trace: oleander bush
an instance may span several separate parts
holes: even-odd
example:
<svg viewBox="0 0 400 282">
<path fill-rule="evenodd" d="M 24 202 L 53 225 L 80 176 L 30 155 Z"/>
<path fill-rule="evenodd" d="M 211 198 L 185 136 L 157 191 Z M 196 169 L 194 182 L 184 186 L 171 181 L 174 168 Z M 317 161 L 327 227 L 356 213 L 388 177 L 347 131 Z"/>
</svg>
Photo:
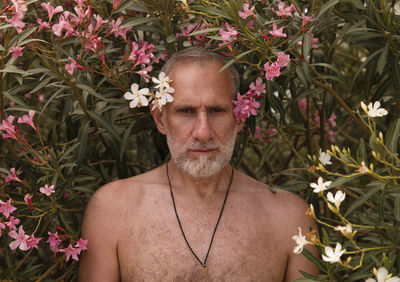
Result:
<svg viewBox="0 0 400 282">
<path fill-rule="evenodd" d="M 232 163 L 251 176 L 269 185 L 272 191 L 279 188 L 297 193 L 311 204 L 306 215 L 318 221 L 318 230 L 302 230 L 292 236 L 297 244 L 294 252 L 304 255 L 320 268 L 320 276 L 307 274 L 299 281 L 360 281 L 400 274 L 400 160 L 399 156 L 400 108 L 400 4 L 396 1 L 383 0 L 245 1 L 104 0 L 44 1 L 4 0 L 0 5 L 0 205 L 0 279 L 17 281 L 34 280 L 76 279 L 79 255 L 85 251 L 87 242 L 80 234 L 83 212 L 90 196 L 102 185 L 116 179 L 137 175 L 160 165 L 168 159 L 168 149 L 164 138 L 157 132 L 148 109 L 168 102 L 167 94 L 140 91 L 163 79 L 159 71 L 166 59 L 176 51 L 193 46 L 208 48 L 226 57 L 226 67 L 233 63 L 242 76 L 240 92 L 234 102 L 235 119 L 246 121 L 246 127 L 239 135 Z M 314 257 L 302 247 L 314 243 L 322 257 Z"/>
</svg>

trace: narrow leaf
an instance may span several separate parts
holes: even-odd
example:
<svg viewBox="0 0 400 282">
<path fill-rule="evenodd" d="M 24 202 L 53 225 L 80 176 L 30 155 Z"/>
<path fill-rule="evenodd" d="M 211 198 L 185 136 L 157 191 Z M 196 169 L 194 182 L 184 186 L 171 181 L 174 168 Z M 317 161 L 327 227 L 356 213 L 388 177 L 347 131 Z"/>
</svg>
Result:
<svg viewBox="0 0 400 282">
<path fill-rule="evenodd" d="M 383 49 L 382 47 L 382 52 L 378 60 L 377 67 L 377 72 L 381 75 L 383 71 L 387 61 L 387 59 L 389 48 L 389 43 L 388 41 Z"/>
</svg>

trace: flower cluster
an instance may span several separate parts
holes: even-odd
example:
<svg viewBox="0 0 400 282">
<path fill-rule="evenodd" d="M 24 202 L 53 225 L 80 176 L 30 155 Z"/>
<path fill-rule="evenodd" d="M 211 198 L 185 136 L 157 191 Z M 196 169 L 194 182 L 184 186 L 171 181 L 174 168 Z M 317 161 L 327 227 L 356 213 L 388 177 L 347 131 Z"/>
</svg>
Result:
<svg viewBox="0 0 400 282">
<path fill-rule="evenodd" d="M 265 89 L 265 85 L 260 77 L 258 77 L 255 82 L 256 83 L 252 82 L 249 87 L 249 90 L 243 95 L 237 94 L 237 99 L 232 102 L 235 106 L 233 112 L 236 120 L 239 120 L 243 122 L 251 115 L 257 115 L 256 109 L 260 107 L 260 103 L 255 99 L 261 97 L 261 95 L 266 93 Z"/>
<path fill-rule="evenodd" d="M 274 77 L 279 77 L 281 74 L 281 69 L 282 67 L 286 67 L 290 61 L 290 59 L 289 55 L 285 55 L 283 52 L 279 52 L 278 55 L 277 60 L 271 64 L 272 63 L 268 62 L 264 64 L 265 78 L 268 80 L 273 80 Z"/>
<path fill-rule="evenodd" d="M 171 81 L 168 76 L 166 76 L 164 72 L 160 72 L 158 78 L 154 77 L 153 76 L 152 81 L 156 84 L 154 87 L 156 93 L 152 92 L 147 88 L 139 89 L 139 85 L 135 83 L 131 85 L 131 92 L 126 92 L 123 97 L 128 100 L 132 100 L 130 103 L 130 108 L 145 106 L 149 106 L 149 101 L 152 105 L 152 110 L 157 108 L 161 111 L 163 106 L 169 102 L 173 102 L 173 96 L 170 94 L 174 93 L 175 89 L 170 86 Z M 149 98 L 145 97 L 149 95 Z"/>
<path fill-rule="evenodd" d="M 61 6 L 53 7 L 50 2 L 42 3 L 41 7 L 47 11 L 48 20 L 46 21 L 41 18 L 36 19 L 40 30 L 49 30 L 56 36 L 63 40 L 71 37 L 76 38 L 80 41 L 84 51 L 96 55 L 100 60 L 103 71 L 107 71 L 106 64 L 106 57 L 104 53 L 107 44 L 105 39 L 111 35 L 116 39 L 121 38 L 131 46 L 131 54 L 125 58 L 125 63 L 127 68 L 126 72 L 132 72 L 138 74 L 148 81 L 150 77 L 148 73 L 152 71 L 152 63 L 157 63 L 158 59 L 153 53 L 155 46 L 141 39 L 137 42 L 132 42 L 130 45 L 130 40 L 127 34 L 132 28 L 130 27 L 122 27 L 122 22 L 124 18 L 121 16 L 116 19 L 103 19 L 100 15 L 92 13 L 92 7 L 90 2 L 85 0 L 74 0 L 75 4 L 74 8 L 74 12 L 67 11 Z M 83 64 L 84 58 L 79 58 L 79 54 L 76 58 L 68 57 L 70 63 L 65 65 L 66 71 L 72 75 L 76 69 L 81 70 L 87 69 Z"/>
</svg>

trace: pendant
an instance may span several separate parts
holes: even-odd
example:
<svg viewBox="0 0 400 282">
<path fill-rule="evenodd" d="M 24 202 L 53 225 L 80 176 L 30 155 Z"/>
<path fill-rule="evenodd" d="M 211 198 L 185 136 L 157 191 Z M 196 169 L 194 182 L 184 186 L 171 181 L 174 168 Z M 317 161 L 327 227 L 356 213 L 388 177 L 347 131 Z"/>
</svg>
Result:
<svg viewBox="0 0 400 282">
<path fill-rule="evenodd" d="M 204 278 L 206 275 L 206 270 L 207 272 L 206 266 L 203 266 L 202 270 L 202 274 Z"/>
</svg>

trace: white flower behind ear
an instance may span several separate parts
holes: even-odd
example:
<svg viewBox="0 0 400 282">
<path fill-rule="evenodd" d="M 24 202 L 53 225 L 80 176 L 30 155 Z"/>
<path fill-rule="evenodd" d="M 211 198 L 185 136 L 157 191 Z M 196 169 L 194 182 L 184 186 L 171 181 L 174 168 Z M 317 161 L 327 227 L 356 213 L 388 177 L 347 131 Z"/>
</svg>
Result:
<svg viewBox="0 0 400 282">
<path fill-rule="evenodd" d="M 131 85 L 131 92 L 127 92 L 124 94 L 124 98 L 128 100 L 132 100 L 130 103 L 130 108 L 140 107 L 143 106 L 147 106 L 148 104 L 148 99 L 144 96 L 149 95 L 149 90 L 148 88 L 144 88 L 139 90 L 139 85 L 135 83 Z"/>
</svg>

